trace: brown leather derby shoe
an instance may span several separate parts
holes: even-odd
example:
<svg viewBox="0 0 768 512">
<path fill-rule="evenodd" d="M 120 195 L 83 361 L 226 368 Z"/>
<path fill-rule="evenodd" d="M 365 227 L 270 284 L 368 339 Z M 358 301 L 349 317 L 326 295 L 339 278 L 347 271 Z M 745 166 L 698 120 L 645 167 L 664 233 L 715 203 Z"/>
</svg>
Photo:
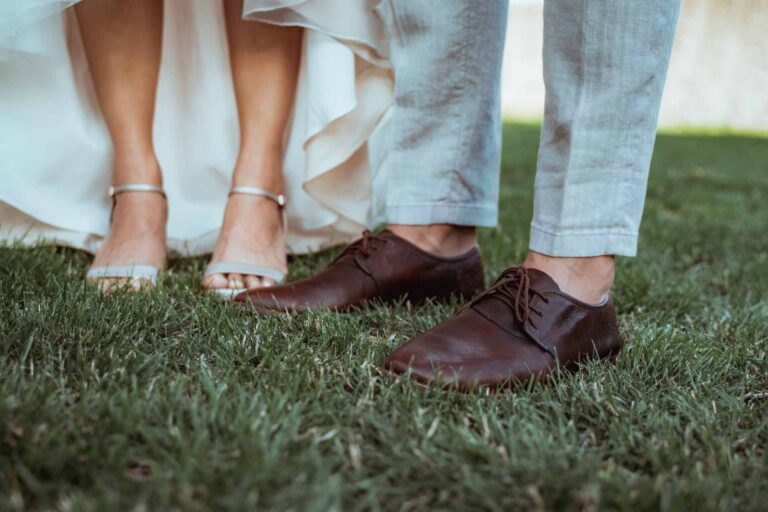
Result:
<svg viewBox="0 0 768 512">
<path fill-rule="evenodd" d="M 476 247 L 460 257 L 444 258 L 428 253 L 386 229 L 377 236 L 365 231 L 363 237 L 345 248 L 329 266 L 315 276 L 288 284 L 252 290 L 243 293 L 234 298 L 237 304 L 251 307 L 263 312 L 278 311 L 299 311 L 310 309 L 346 310 L 358 307 L 372 301 L 391 302 L 404 298 L 413 303 L 420 303 L 430 298 L 445 299 L 455 294 L 466 300 L 483 290 L 483 266 L 479 251 Z"/>
<path fill-rule="evenodd" d="M 544 378 L 559 367 L 569 370 L 575 369 L 579 362 L 594 357 L 601 358 L 617 354 L 624 342 L 618 331 L 615 309 L 610 298 L 600 305 L 586 304 L 562 292 L 553 280 L 544 272 L 520 267 L 506 270 L 492 287 L 472 300 L 454 317 L 396 349 L 385 361 L 385 367 L 396 374 L 404 374 L 410 370 L 412 377 L 423 383 L 435 383 L 464 390 L 477 386 L 497 387 Z"/>
</svg>

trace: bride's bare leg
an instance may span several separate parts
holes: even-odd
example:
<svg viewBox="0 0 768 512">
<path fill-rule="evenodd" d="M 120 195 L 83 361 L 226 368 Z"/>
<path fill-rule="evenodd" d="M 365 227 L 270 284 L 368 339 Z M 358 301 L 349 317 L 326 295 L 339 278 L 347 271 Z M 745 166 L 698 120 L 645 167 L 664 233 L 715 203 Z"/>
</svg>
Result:
<svg viewBox="0 0 768 512">
<path fill-rule="evenodd" d="M 301 28 L 283 27 L 242 20 L 243 0 L 224 0 L 233 79 L 239 118 L 241 139 L 239 153 L 233 176 L 232 186 L 254 186 L 276 193 L 283 192 L 282 160 L 283 156 L 283 136 L 293 103 L 301 49 Z M 245 195 L 232 195 L 228 201 L 220 235 L 212 258 L 212 262 L 237 261 L 262 265 L 286 271 L 287 265 L 281 213 L 275 203 L 265 198 Z M 271 278 L 236 274 L 214 274 L 204 280 L 204 286 L 214 288 L 253 288 L 275 284 Z"/>
<path fill-rule="evenodd" d="M 162 185 L 162 177 L 152 142 L 152 128 L 157 83 L 161 53 L 163 2 L 156 0 L 83 0 L 75 8 L 94 86 L 113 144 L 115 157 L 112 180 L 113 185 L 142 183 Z M 94 260 L 93 266 L 125 264 L 148 264 L 161 268 L 165 260 L 165 227 L 167 215 L 167 206 L 162 196 L 154 193 L 127 193 L 118 196 L 109 233 Z M 114 280 L 102 283 L 107 287 L 114 285 Z"/>
</svg>

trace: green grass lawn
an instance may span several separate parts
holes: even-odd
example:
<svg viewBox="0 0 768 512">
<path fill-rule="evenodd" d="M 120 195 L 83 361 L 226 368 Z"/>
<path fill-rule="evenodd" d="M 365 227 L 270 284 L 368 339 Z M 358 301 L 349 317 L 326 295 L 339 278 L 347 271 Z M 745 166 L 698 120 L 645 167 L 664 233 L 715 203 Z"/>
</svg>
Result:
<svg viewBox="0 0 768 512">
<path fill-rule="evenodd" d="M 638 258 L 620 260 L 615 294 L 624 333 L 632 341 L 615 364 L 591 363 L 586 371 L 545 386 L 491 395 L 457 395 L 391 378 L 380 370 L 380 362 L 395 347 L 452 314 L 458 304 L 377 308 L 358 314 L 310 313 L 292 316 L 256 317 L 201 294 L 198 285 L 205 260 L 175 260 L 156 291 L 103 296 L 83 284 L 88 255 L 49 247 L 27 250 L 0 248 L 0 509 L 112 510 L 127 509 L 421 510 L 425 509 L 552 510 L 766 510 L 768 494 L 768 138 L 674 132 L 658 136 Z M 500 228 L 480 233 L 489 279 L 524 256 L 527 244 L 538 133 L 537 125 L 508 124 L 505 129 Z M 292 278 L 307 276 L 331 260 L 334 250 L 292 261 Z"/>
</svg>

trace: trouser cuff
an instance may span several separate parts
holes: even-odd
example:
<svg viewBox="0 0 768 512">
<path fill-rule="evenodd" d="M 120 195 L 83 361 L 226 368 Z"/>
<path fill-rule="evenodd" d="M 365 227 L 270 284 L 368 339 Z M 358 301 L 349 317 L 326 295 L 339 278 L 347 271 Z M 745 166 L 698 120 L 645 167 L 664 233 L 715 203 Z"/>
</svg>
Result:
<svg viewBox="0 0 768 512">
<path fill-rule="evenodd" d="M 433 203 L 426 204 L 390 205 L 386 206 L 386 219 L 389 224 L 419 225 L 442 224 L 449 224 L 465 226 L 488 227 L 495 227 L 498 221 L 498 208 L 494 205 L 476 205 Z"/>
<path fill-rule="evenodd" d="M 587 257 L 607 255 L 627 256 L 631 257 L 636 255 L 638 242 L 637 234 L 609 231 L 594 231 L 586 233 L 568 233 L 562 234 L 554 233 L 532 226 L 531 231 L 529 248 L 536 252 L 555 257 Z"/>
</svg>

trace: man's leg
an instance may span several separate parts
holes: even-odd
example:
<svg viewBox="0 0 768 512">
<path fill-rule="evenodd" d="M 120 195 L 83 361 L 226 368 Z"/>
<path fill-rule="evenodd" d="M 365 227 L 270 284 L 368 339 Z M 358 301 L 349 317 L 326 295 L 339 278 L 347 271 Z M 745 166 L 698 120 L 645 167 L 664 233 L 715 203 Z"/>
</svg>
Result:
<svg viewBox="0 0 768 512">
<path fill-rule="evenodd" d="M 530 253 L 523 266 L 505 271 L 493 287 L 477 297 L 456 316 L 394 351 L 384 365 L 396 373 L 411 371 L 414 378 L 467 388 L 476 385 L 497 386 L 513 380 L 540 378 L 558 368 L 573 368 L 585 358 L 615 355 L 623 344 L 609 291 L 613 280 L 613 256 L 634 255 L 659 107 L 679 8 L 678 0 L 648 0 L 641 2 L 594 2 L 586 0 L 546 0 L 545 5 L 545 80 L 547 88 L 546 111 L 539 157 Z"/>
<path fill-rule="evenodd" d="M 379 8 L 391 38 L 391 59 L 395 75 L 395 99 L 391 121 L 391 138 L 382 171 L 387 178 L 386 215 L 392 231 L 429 252 L 446 256 L 462 255 L 476 244 L 474 226 L 495 226 L 497 221 L 498 179 L 500 160 L 500 76 L 506 24 L 507 0 L 442 0 L 437 3 L 427 0 L 390 0 Z"/>
<path fill-rule="evenodd" d="M 589 2 L 585 0 L 547 0 L 545 4 L 544 31 L 544 75 L 547 92 L 545 119 L 541 135 L 529 255 L 523 265 L 549 273 L 565 292 L 591 303 L 599 302 L 610 290 L 613 280 L 615 255 L 635 256 L 659 108 L 679 7 L 678 0 L 648 0 L 640 2 Z"/>
<path fill-rule="evenodd" d="M 475 226 L 495 226 L 497 219 L 498 177 L 500 158 L 500 75 L 506 23 L 507 0 L 390 0 L 380 3 L 379 12 L 389 30 L 395 81 L 395 100 L 390 121 L 390 139 L 381 173 L 387 178 L 386 214 L 390 229 L 377 236 L 368 233 L 345 249 L 325 270 L 308 279 L 263 290 L 254 290 L 235 299 L 260 311 L 318 309 L 344 310 L 372 301 L 391 302 L 405 297 L 411 302 L 460 296 L 468 299 L 483 289 L 484 272 L 475 237 Z"/>
</svg>

